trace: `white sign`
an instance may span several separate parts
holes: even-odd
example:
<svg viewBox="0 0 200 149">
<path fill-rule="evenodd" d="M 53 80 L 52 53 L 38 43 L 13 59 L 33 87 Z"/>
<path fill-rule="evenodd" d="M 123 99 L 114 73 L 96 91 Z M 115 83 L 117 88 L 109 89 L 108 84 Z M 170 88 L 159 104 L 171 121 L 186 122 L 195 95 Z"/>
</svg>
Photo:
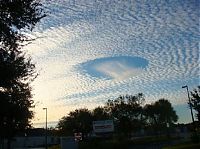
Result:
<svg viewBox="0 0 200 149">
<path fill-rule="evenodd" d="M 113 132 L 114 131 L 114 127 L 113 122 L 112 120 L 106 120 L 102 121 L 93 121 L 93 131 L 96 133 L 100 133 Z"/>
</svg>

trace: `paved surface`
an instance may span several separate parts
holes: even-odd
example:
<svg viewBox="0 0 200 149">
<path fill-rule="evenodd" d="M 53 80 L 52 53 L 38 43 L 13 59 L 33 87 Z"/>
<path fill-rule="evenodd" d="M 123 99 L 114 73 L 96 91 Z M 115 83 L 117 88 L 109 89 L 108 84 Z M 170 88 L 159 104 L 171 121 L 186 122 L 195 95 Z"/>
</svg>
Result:
<svg viewBox="0 0 200 149">
<path fill-rule="evenodd" d="M 75 142 L 74 137 L 62 137 L 61 140 L 61 149 L 78 149 L 78 144 L 79 143 Z"/>
<path fill-rule="evenodd" d="M 17 149 L 46 149 L 44 148 L 14 148 Z"/>
</svg>

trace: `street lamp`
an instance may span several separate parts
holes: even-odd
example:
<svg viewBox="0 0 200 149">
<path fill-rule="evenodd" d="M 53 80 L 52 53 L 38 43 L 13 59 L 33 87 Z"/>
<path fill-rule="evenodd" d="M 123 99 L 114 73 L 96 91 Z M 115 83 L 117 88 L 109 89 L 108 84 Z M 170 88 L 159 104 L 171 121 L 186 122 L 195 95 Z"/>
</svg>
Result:
<svg viewBox="0 0 200 149">
<path fill-rule="evenodd" d="M 194 125 L 194 118 L 192 108 L 192 106 L 189 94 L 188 87 L 187 85 L 183 86 L 182 87 L 182 88 L 186 88 L 187 90 L 187 91 L 189 102 L 191 114 L 193 123 Z"/>
<path fill-rule="evenodd" d="M 44 108 L 42 109 L 46 111 L 46 125 L 45 138 L 45 148 L 47 149 L 47 108 Z"/>
</svg>

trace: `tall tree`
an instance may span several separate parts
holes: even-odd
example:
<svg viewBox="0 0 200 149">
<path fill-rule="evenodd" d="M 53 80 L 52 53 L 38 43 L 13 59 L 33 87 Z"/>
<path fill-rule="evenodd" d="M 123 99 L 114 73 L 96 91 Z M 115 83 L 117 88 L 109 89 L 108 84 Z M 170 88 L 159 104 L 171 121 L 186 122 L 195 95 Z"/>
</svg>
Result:
<svg viewBox="0 0 200 149">
<path fill-rule="evenodd" d="M 144 114 L 146 117 L 147 125 L 157 125 L 158 123 L 158 119 L 157 121 L 158 117 L 157 119 L 158 113 L 158 112 L 154 105 L 155 104 L 146 104 L 143 109 L 144 110 Z"/>
<path fill-rule="evenodd" d="M 59 122 L 57 126 L 57 127 L 62 133 L 60 134 L 67 135 L 71 135 L 75 132 L 83 132 L 81 133 L 85 134 L 89 133 L 92 129 L 92 116 L 91 112 L 87 109 L 80 109 L 78 110 L 72 111 L 67 115 L 69 116 L 64 116 Z"/>
<path fill-rule="evenodd" d="M 199 86 L 191 92 L 191 96 L 192 96 L 191 100 L 191 104 L 192 108 L 196 111 L 196 117 L 200 123 L 200 86 Z"/>
<path fill-rule="evenodd" d="M 131 95 L 121 96 L 114 100 L 108 100 L 107 105 L 106 104 L 107 109 L 112 116 L 117 127 L 119 131 L 125 133 L 125 135 L 128 135 L 132 132 L 130 131 L 135 131 L 139 129 L 142 125 L 142 105 L 145 99 L 144 100 L 144 95 L 141 93 L 138 94 L 133 96 L 134 95 Z"/>
<path fill-rule="evenodd" d="M 24 33 L 30 32 L 34 27 L 39 20 L 45 16 L 42 10 L 42 3 L 38 0 L 1 0 L 0 3 L 0 73 L 0 136 L 2 138 L 10 138 L 15 135 L 16 132 L 24 129 L 30 126 L 30 120 L 33 116 L 31 109 L 34 105 L 33 104 L 33 100 L 31 100 L 31 89 L 30 84 L 36 76 L 34 69 L 35 65 L 31 63 L 31 58 L 26 58 L 25 54 L 21 51 L 21 47 L 25 44 L 27 40 L 32 40 Z"/>
<path fill-rule="evenodd" d="M 145 115 L 147 116 L 147 120 L 150 126 L 155 126 L 156 129 L 166 128 L 167 126 L 172 124 L 178 120 L 178 117 L 170 102 L 168 100 L 164 99 L 161 99 L 150 105 L 148 104 L 144 107 Z"/>
<path fill-rule="evenodd" d="M 29 85 L 29 82 L 31 78 L 35 76 L 34 73 L 34 65 L 30 64 L 30 60 L 25 61 L 25 57 L 17 55 L 16 57 L 5 52 L 6 55 L 0 55 L 0 70 L 4 70 L 3 71 L 0 75 L 1 80 L 0 81 L 0 133 L 1 131 L 0 136 L 8 138 L 13 136 L 17 130 L 21 130 L 26 127 L 29 126 L 30 121 L 29 121 L 32 117 L 33 116 L 33 112 L 29 109 L 33 107 L 33 102 L 31 99 L 31 89 Z"/>
<path fill-rule="evenodd" d="M 0 3 L 0 39 L 1 49 L 2 47 L 7 50 L 12 50 L 18 48 L 18 45 L 24 43 L 25 40 L 29 40 L 29 39 L 26 34 L 22 34 L 25 32 L 28 32 L 32 30 L 36 24 L 37 23 L 39 22 L 41 18 L 45 17 L 46 15 L 43 11 L 42 7 L 42 3 L 38 0 L 1 0 Z"/>
</svg>

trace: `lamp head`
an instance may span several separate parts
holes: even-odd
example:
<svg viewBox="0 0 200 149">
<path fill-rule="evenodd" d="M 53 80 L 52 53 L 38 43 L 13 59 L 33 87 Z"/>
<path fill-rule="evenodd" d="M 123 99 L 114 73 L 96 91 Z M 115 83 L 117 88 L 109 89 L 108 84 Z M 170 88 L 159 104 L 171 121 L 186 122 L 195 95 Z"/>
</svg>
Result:
<svg viewBox="0 0 200 149">
<path fill-rule="evenodd" d="M 183 88 L 187 88 L 187 85 L 183 86 L 181 87 Z"/>
</svg>

